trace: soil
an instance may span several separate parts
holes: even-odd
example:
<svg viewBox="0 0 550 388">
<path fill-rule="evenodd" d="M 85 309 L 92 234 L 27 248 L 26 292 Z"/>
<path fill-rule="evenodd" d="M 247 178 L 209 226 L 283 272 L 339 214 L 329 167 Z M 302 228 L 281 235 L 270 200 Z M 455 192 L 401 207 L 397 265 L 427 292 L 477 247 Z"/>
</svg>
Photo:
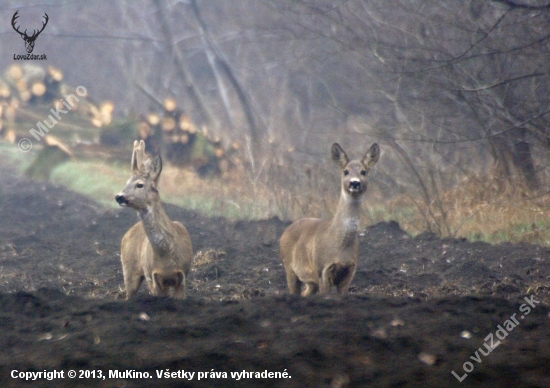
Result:
<svg viewBox="0 0 550 388">
<path fill-rule="evenodd" d="M 278 254 L 278 239 L 288 223 L 276 219 L 234 222 L 220 218 L 210 218 L 170 205 L 164 205 L 171 219 L 181 221 L 190 232 L 197 258 L 188 282 L 188 298 L 183 301 L 150 296 L 144 284 L 136 300 L 126 302 L 119 253 L 121 236 L 139 219 L 131 209 L 106 209 L 82 196 L 50 184 L 30 181 L 5 169 L 0 170 L 0 387 L 61 387 L 78 386 L 125 387 L 161 386 L 218 387 L 479 387 L 550 387 L 550 249 L 538 246 L 469 242 L 462 239 L 441 239 L 428 232 L 412 239 L 394 222 L 376 224 L 360 232 L 360 264 L 348 296 L 320 295 L 304 298 L 287 294 L 283 269 Z M 61 371 L 63 379 L 24 381 L 25 372 Z M 175 372 L 174 378 L 158 377 L 157 372 Z M 259 372 L 237 377 L 230 372 Z M 70 370 L 78 371 L 75 379 L 68 376 Z"/>
</svg>

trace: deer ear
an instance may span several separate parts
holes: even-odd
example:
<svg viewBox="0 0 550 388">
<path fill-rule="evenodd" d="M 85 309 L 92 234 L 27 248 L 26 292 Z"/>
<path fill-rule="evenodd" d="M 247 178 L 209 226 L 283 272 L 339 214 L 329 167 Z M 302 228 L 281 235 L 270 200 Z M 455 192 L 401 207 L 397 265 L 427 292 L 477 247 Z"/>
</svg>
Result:
<svg viewBox="0 0 550 388">
<path fill-rule="evenodd" d="M 377 143 L 374 143 L 370 148 L 365 154 L 362 161 L 366 166 L 370 168 L 372 167 L 378 162 L 380 154 L 380 149 Z"/>
<path fill-rule="evenodd" d="M 347 155 L 340 145 L 338 143 L 334 143 L 332 146 L 331 152 L 332 160 L 341 168 L 343 168 L 348 164 L 349 160 Z"/>
<path fill-rule="evenodd" d="M 132 155 L 131 164 L 131 169 L 132 173 L 137 173 L 139 169 L 137 163 L 137 158 L 136 153 L 138 145 L 138 141 L 136 140 L 134 143 Z"/>
<path fill-rule="evenodd" d="M 160 176 L 160 174 L 162 170 L 162 160 L 160 156 L 156 155 L 151 159 L 148 171 L 149 175 L 154 182 L 157 183 Z"/>
</svg>

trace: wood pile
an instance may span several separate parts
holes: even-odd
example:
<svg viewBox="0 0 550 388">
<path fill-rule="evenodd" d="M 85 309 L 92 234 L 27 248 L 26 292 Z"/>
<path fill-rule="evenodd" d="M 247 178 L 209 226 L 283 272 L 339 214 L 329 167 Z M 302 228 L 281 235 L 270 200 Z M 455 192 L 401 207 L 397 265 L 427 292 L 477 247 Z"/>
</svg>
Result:
<svg viewBox="0 0 550 388">
<path fill-rule="evenodd" d="M 161 109 L 161 113 L 152 112 L 143 117 L 138 129 L 139 138 L 145 140 L 147 144 L 147 149 L 164 154 L 167 160 L 174 164 L 184 166 L 193 166 L 200 174 L 219 173 L 225 173 L 237 162 L 236 153 L 240 147 L 238 143 L 225 144 L 220 137 L 209 132 L 205 126 L 198 128 L 184 111 L 178 108 L 175 100 L 170 97 L 157 104 Z"/>
<path fill-rule="evenodd" d="M 112 122 L 113 104 L 107 101 L 97 105 L 91 102 L 87 95 L 83 95 L 84 88 L 79 89 L 63 83 L 64 73 L 55 67 L 49 66 L 45 68 L 34 64 L 12 64 L 0 79 L 0 136 L 11 142 L 15 142 L 21 138 L 32 138 L 31 129 L 35 129 L 38 122 L 46 120 L 52 114 L 51 110 L 61 109 L 67 112 L 60 114 L 54 129 L 56 136 L 66 138 L 71 142 L 78 140 L 92 142 L 99 138 L 99 132 L 97 128 L 108 126 Z M 70 110 L 63 103 L 71 95 L 76 96 L 70 100 Z"/>
<path fill-rule="evenodd" d="M 55 166 L 75 156 L 71 149 L 75 144 L 88 144 L 97 143 L 102 131 L 101 127 L 109 127 L 112 122 L 113 104 L 109 102 L 95 104 L 88 98 L 86 89 L 82 86 L 72 87 L 63 82 L 64 76 L 62 71 L 52 66 L 44 67 L 33 64 L 12 64 L 0 78 L 0 136 L 9 142 L 16 143 L 23 139 L 29 150 L 32 144 L 43 146 L 25 173 L 34 179 L 46 180 Z"/>
<path fill-rule="evenodd" d="M 179 166 L 193 166 L 200 174 L 225 173 L 236 164 L 240 163 L 237 154 L 240 147 L 238 143 L 223 142 L 220 136 L 213 134 L 204 127 L 198 128 L 192 120 L 177 104 L 173 97 L 161 101 L 144 90 L 155 103 L 156 109 L 138 120 L 121 120 L 113 123 L 114 104 L 108 101 L 95 104 L 88 96 L 85 88 L 81 86 L 77 87 L 66 85 L 62 71 L 51 66 L 43 67 L 33 64 L 15 64 L 10 66 L 0 78 L 0 137 L 15 144 L 25 137 L 36 145 L 42 145 L 43 149 L 32 166 L 30 174 L 41 179 L 46 178 L 54 164 L 46 161 L 64 160 L 68 157 L 91 154 L 83 148 L 89 147 L 102 149 L 102 154 L 110 152 L 115 159 L 119 155 L 117 151 L 131 145 L 136 138 L 145 140 L 149 151 L 161 154 L 169 162 Z M 34 139 L 47 122 L 49 130 L 41 134 L 44 138 Z M 46 164 L 45 171 L 39 164 Z M 58 153 L 57 157 L 52 157 L 51 153 Z"/>
</svg>

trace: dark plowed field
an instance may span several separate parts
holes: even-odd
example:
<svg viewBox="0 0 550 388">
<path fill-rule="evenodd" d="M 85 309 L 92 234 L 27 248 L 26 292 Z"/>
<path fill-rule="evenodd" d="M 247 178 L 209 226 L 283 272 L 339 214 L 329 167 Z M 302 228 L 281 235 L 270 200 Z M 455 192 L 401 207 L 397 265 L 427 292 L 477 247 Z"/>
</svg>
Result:
<svg viewBox="0 0 550 388">
<path fill-rule="evenodd" d="M 188 284 L 187 301 L 150 297 L 144 284 L 137 300 L 126 303 L 119 254 L 120 238 L 138 220 L 134 210 L 107 210 L 84 197 L 49 184 L 32 182 L 4 170 L 0 170 L 0 387 L 40 386 L 49 387 L 99 386 L 120 387 L 171 386 L 216 387 L 550 387 L 550 320 L 549 313 L 550 249 L 529 245 L 473 243 L 455 239 L 440 239 L 428 233 L 411 239 L 394 223 L 379 223 L 360 233 L 360 264 L 349 296 L 341 297 L 335 295 L 300 298 L 287 295 L 283 271 L 278 254 L 278 239 L 287 224 L 277 219 L 248 222 L 209 218 L 166 204 L 168 215 L 188 227 L 197 257 Z M 61 372 L 63 379 L 24 381 L 25 372 Z M 76 378 L 69 378 L 69 371 L 76 371 Z M 169 379 L 164 372 L 176 373 Z"/>
</svg>

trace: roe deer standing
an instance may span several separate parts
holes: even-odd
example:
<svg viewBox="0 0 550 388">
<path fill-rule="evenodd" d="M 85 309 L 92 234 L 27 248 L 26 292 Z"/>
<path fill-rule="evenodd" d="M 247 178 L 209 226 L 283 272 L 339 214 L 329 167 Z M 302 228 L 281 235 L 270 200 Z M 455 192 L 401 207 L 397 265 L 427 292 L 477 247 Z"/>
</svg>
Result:
<svg viewBox="0 0 550 388">
<path fill-rule="evenodd" d="M 192 262 L 192 245 L 189 234 L 184 226 L 178 222 L 172 222 L 164 211 L 158 192 L 158 182 L 162 167 L 162 160 L 158 155 L 152 158 L 145 155 L 145 145 L 142 139 L 139 143 L 135 140 L 131 163 L 132 175 L 123 191 L 114 197 L 121 206 L 127 206 L 137 211 L 141 220 L 132 227 L 124 236 L 121 243 L 121 258 L 125 285 L 128 299 L 136 295 L 144 278 L 152 295 L 169 295 L 170 288 L 174 288 L 174 297 L 181 299 L 185 298 L 186 279 Z"/>
<path fill-rule="evenodd" d="M 331 152 L 333 161 L 341 168 L 341 194 L 337 210 L 332 219 L 324 220 L 309 218 L 299 220 L 290 225 L 284 232 L 280 240 L 280 254 L 284 265 L 289 293 L 301 295 L 302 284 L 305 284 L 304 296 L 313 294 L 320 290 L 321 293 L 329 293 L 332 286 L 336 286 L 338 293 L 343 294 L 348 292 L 349 286 L 354 276 L 358 260 L 358 230 L 362 198 L 367 189 L 367 181 L 366 177 L 371 168 L 377 163 L 380 153 L 379 147 L 376 143 L 372 145 L 361 160 L 349 160 L 347 155 L 338 143 L 334 143 Z"/>
</svg>

